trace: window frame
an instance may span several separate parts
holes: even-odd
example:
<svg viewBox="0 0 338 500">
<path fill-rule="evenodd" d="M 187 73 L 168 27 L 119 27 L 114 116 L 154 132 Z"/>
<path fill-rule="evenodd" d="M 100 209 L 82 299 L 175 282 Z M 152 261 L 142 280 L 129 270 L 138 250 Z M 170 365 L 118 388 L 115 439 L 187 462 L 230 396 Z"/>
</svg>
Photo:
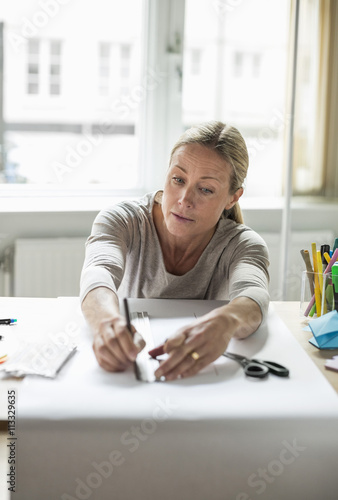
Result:
<svg viewBox="0 0 338 500">
<path fill-rule="evenodd" d="M 96 185 L 77 188 L 54 185 L 12 184 L 0 184 L 0 196 L 21 198 L 30 197 L 38 197 L 42 198 L 51 197 L 119 197 L 138 196 L 162 187 L 168 163 L 171 147 L 182 132 L 181 113 L 182 94 L 181 78 L 183 54 L 183 48 L 182 44 L 184 27 L 185 0 L 143 0 L 144 5 L 143 14 L 143 38 L 141 42 L 143 46 L 142 60 L 141 85 L 145 91 L 140 104 L 140 118 L 137 128 L 139 134 L 140 148 L 138 166 L 144 181 L 142 185 L 134 189 L 114 189 L 113 186 Z M 155 84 L 150 85 L 149 71 L 154 77 Z M 3 115 L 1 112 L 0 121 L 0 131 L 3 130 Z M 52 96 L 59 100 L 61 96 Z M 170 103 L 167 97 L 171 95 Z M 36 97 L 33 93 L 30 98 Z"/>
</svg>

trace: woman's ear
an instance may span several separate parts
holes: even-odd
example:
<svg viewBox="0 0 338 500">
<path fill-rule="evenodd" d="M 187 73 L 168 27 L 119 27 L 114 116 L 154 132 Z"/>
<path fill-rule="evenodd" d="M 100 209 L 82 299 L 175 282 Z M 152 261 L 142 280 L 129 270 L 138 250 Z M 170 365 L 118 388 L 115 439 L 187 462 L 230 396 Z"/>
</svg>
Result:
<svg viewBox="0 0 338 500">
<path fill-rule="evenodd" d="M 232 197 L 231 201 L 225 206 L 226 211 L 227 210 L 230 210 L 238 201 L 241 196 L 242 196 L 244 191 L 242 187 L 236 191 Z"/>
</svg>

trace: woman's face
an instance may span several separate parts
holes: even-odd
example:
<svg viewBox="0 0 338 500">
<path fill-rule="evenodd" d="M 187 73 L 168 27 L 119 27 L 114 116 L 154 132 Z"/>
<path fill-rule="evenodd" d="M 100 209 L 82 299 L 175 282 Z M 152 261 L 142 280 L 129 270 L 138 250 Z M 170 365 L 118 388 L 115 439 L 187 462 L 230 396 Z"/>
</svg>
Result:
<svg viewBox="0 0 338 500">
<path fill-rule="evenodd" d="M 233 195 L 229 194 L 231 167 L 215 152 L 199 144 L 190 144 L 179 147 L 174 154 L 166 178 L 162 201 L 162 208 L 165 224 L 171 235 L 189 237 L 206 235 L 213 231 L 224 209 L 230 209 L 242 195 L 243 189 L 241 188 Z"/>
</svg>

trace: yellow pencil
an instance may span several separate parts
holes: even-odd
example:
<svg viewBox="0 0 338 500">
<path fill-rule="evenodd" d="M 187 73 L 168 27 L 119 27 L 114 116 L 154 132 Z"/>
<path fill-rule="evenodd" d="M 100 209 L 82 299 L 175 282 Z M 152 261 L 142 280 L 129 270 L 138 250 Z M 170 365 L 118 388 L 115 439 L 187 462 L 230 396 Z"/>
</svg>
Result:
<svg viewBox="0 0 338 500">
<path fill-rule="evenodd" d="M 317 253 L 316 244 L 312 242 L 311 246 L 312 250 L 313 266 L 314 271 L 315 287 L 315 301 L 316 305 L 317 317 L 321 316 L 321 299 L 320 286 L 318 276 L 318 268 Z"/>
<path fill-rule="evenodd" d="M 323 270 L 322 259 L 320 251 L 317 251 L 317 266 L 318 274 L 320 289 L 321 295 L 323 291 Z"/>
<path fill-rule="evenodd" d="M 331 259 L 330 258 L 329 254 L 330 253 L 326 252 L 322 255 L 324 255 L 324 259 L 325 258 L 327 263 L 329 264 Z"/>
<path fill-rule="evenodd" d="M 327 307 L 325 297 L 325 290 L 323 286 L 323 268 L 321 252 L 317 250 L 317 254 L 318 274 L 319 282 L 321 297 L 321 305 L 323 305 L 322 310 L 322 314 L 326 314 L 327 312 Z"/>
</svg>

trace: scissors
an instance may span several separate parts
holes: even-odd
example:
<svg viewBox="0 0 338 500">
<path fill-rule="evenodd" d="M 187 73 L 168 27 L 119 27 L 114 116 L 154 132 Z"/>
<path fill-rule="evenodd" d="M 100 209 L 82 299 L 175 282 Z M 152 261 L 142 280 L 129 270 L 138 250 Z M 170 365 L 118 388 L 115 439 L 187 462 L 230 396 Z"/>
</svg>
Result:
<svg viewBox="0 0 338 500">
<path fill-rule="evenodd" d="M 259 378 L 263 378 L 267 376 L 269 372 L 277 376 L 282 377 L 287 377 L 289 374 L 289 370 L 284 366 L 274 362 L 270 361 L 266 361 L 255 359 L 250 359 L 244 356 L 232 353 L 226 352 L 222 355 L 240 363 L 244 369 L 246 375 L 252 377 Z"/>
</svg>

